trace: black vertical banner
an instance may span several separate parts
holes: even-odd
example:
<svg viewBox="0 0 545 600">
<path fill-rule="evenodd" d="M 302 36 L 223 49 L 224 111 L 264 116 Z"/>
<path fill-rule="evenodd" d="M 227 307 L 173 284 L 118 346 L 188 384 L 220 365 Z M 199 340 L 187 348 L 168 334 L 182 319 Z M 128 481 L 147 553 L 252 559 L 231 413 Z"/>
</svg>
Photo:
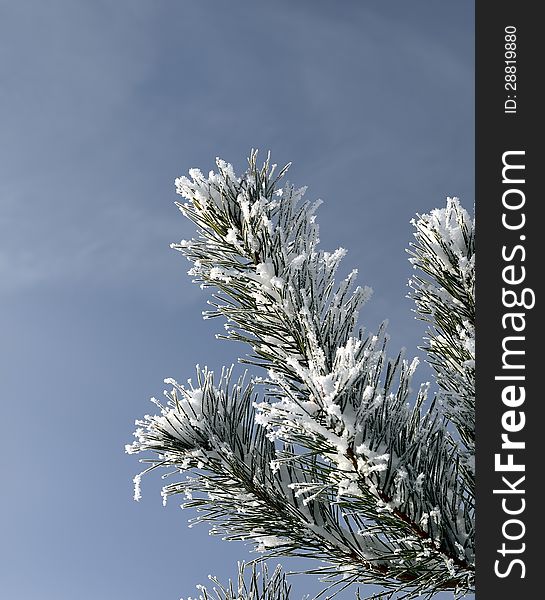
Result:
<svg viewBox="0 0 545 600">
<path fill-rule="evenodd" d="M 540 433 L 544 399 L 545 363 L 541 357 L 540 339 L 544 334 L 541 283 L 545 271 L 541 265 L 545 237 L 540 221 L 543 193 L 538 191 L 538 183 L 545 172 L 543 152 L 543 117 L 537 107 L 541 97 L 538 91 L 542 70 L 539 58 L 544 56 L 542 42 L 544 35 L 536 3 L 476 0 L 476 206 L 478 258 L 476 268 L 476 340 L 477 374 L 476 403 L 477 555 L 476 600 L 539 597 L 543 571 L 540 566 L 542 525 L 540 491 L 543 472 L 541 465 L 545 444 L 545 431 Z"/>
</svg>

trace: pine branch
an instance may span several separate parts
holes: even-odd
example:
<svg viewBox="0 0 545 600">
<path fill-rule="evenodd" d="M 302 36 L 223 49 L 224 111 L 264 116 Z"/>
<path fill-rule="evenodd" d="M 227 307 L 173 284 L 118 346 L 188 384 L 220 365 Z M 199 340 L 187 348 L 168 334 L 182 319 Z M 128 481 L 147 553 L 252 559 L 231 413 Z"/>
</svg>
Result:
<svg viewBox="0 0 545 600">
<path fill-rule="evenodd" d="M 230 580 L 226 586 L 222 585 L 216 577 L 209 577 L 214 586 L 211 592 L 204 585 L 197 586 L 199 597 L 191 600 L 289 600 L 290 588 L 287 582 L 286 577 L 279 565 L 269 576 L 267 565 L 263 564 L 261 573 L 257 570 L 256 565 L 252 564 L 250 577 L 245 576 L 249 566 L 243 562 L 238 564 L 238 574 L 236 583 Z"/>
<path fill-rule="evenodd" d="M 384 386 L 381 381 L 385 359 L 384 335 L 352 337 L 360 307 L 370 294 L 370 290 L 358 287 L 352 290 L 355 271 L 335 289 L 334 274 L 344 253 L 342 249 L 329 253 L 318 250 L 318 229 L 314 214 L 317 204 L 301 203 L 304 190 L 287 185 L 277 191 L 267 161 L 259 170 L 253 153 L 247 173 L 240 179 L 236 179 L 231 167 L 218 160 L 219 173 L 206 179 L 197 171 L 190 172 L 194 180 L 177 179 L 178 192 L 191 201 L 179 207 L 199 228 L 200 238 L 176 246 L 196 265 L 190 272 L 204 286 L 213 286 L 219 289 L 208 317 L 223 315 L 229 320 L 227 338 L 249 343 L 255 353 L 248 361 L 269 369 L 270 397 L 279 402 L 261 403 L 259 421 L 280 439 L 303 446 L 308 445 L 308 437 L 320 435 L 329 442 L 328 449 L 320 448 L 341 471 L 347 449 L 365 448 L 368 452 L 361 457 L 363 475 L 354 477 L 366 495 L 370 489 L 376 500 L 381 500 L 380 482 L 366 482 L 365 470 L 384 471 L 383 481 L 396 482 L 393 465 L 416 487 L 418 477 L 429 470 L 414 472 L 414 461 L 404 465 L 399 455 L 394 454 L 391 463 L 369 464 L 370 455 L 389 456 L 402 425 L 409 417 L 403 405 L 407 399 L 411 376 L 416 366 L 397 360 L 387 365 Z M 420 511 L 410 511 L 405 519 L 423 519 L 433 511 L 441 513 L 443 546 L 454 563 L 459 561 L 460 546 L 465 549 L 471 526 L 469 499 L 459 489 L 457 452 L 446 437 L 439 455 L 450 461 L 431 470 L 440 477 L 426 484 L 425 498 L 435 497 L 439 503 L 429 506 L 419 501 Z M 372 407 L 377 404 L 385 406 L 396 424 L 389 440 L 378 434 L 380 421 Z M 437 434 L 435 429 L 427 440 L 420 436 L 413 446 L 414 454 Z M 449 500 L 438 498 L 437 489 L 450 490 Z M 400 380 L 395 394 L 389 390 L 396 375 Z M 459 511 L 467 517 L 460 532 Z M 474 558 L 469 548 L 469 562 Z"/>
<path fill-rule="evenodd" d="M 229 539 L 251 539 L 270 555 L 296 555 L 317 558 L 335 566 L 311 571 L 349 583 L 373 582 L 395 590 L 406 590 L 408 598 L 449 588 L 461 593 L 473 586 L 474 561 L 473 496 L 466 454 L 460 453 L 433 401 L 426 411 L 427 386 L 421 387 L 412 403 L 411 380 L 418 361 L 387 358 L 384 326 L 373 336 L 356 329 L 359 309 L 371 294 L 368 288 L 354 287 L 355 271 L 337 285 L 334 276 L 345 251 L 325 252 L 318 249 L 317 203 L 302 202 L 305 188 L 277 187 L 287 167 L 275 178 L 268 159 L 260 169 L 252 152 L 247 172 L 238 179 L 230 165 L 218 159 L 218 172 L 205 177 L 196 169 L 176 181 L 178 192 L 189 201 L 178 207 L 197 225 L 199 237 L 173 245 L 194 263 L 190 272 L 201 286 L 216 288 L 207 318 L 222 316 L 227 319 L 225 338 L 249 343 L 253 353 L 243 361 L 266 368 L 265 397 L 252 406 L 250 386 L 243 391 L 240 383 L 230 390 L 225 378 L 216 389 L 208 372 L 202 373 L 198 390 L 186 390 L 174 383 L 167 407 L 161 407 L 162 416 L 145 418 L 129 451 L 153 450 L 160 456 L 150 465 L 199 470 L 197 476 L 164 487 L 165 496 L 174 493 L 197 494 L 187 505 L 200 511 L 199 520 L 208 521 Z M 199 416 L 195 415 L 195 394 L 200 395 Z"/>
<path fill-rule="evenodd" d="M 296 491 L 299 486 L 314 485 L 318 472 L 292 462 L 273 468 L 276 456 L 274 445 L 265 435 L 265 429 L 254 425 L 253 390 L 251 385 L 244 387 L 242 379 L 230 386 L 231 371 L 225 371 L 218 386 L 214 385 L 213 374 L 205 369 L 199 375 L 199 387 L 185 388 L 170 380 L 174 387 L 167 393 L 168 403 L 164 406 L 155 401 L 162 413 L 137 422 L 136 441 L 126 449 L 128 453 L 155 452 L 156 458 L 141 459 L 150 466 L 143 473 L 160 467 L 170 470 L 166 476 L 193 470 L 193 475 L 162 487 L 164 500 L 171 495 L 182 495 L 187 499 L 183 507 L 197 509 L 198 517 L 192 521 L 212 523 L 211 533 L 223 535 L 224 539 L 252 541 L 257 550 L 271 556 L 290 555 L 317 559 L 337 566 L 332 571 L 322 570 L 324 574 L 337 574 L 339 566 L 349 573 L 353 580 L 375 582 L 379 580 L 389 587 L 400 577 L 409 580 L 405 566 L 391 567 L 378 558 L 388 547 L 377 537 L 365 536 L 353 531 L 329 494 L 312 500 L 300 498 Z M 140 479 L 142 474 L 135 478 L 135 499 L 140 497 Z"/>
<path fill-rule="evenodd" d="M 428 352 L 428 359 L 437 376 L 437 382 L 441 389 L 440 397 L 446 416 L 455 426 L 467 450 L 464 465 L 467 471 L 466 484 L 473 489 L 475 441 L 475 224 L 456 198 L 448 198 L 446 209 L 437 209 L 414 220 L 416 242 L 411 244 L 411 261 L 414 268 L 420 271 L 410 282 L 413 291 L 411 297 L 415 300 L 417 317 L 429 323 L 428 337 L 422 349 Z"/>
</svg>

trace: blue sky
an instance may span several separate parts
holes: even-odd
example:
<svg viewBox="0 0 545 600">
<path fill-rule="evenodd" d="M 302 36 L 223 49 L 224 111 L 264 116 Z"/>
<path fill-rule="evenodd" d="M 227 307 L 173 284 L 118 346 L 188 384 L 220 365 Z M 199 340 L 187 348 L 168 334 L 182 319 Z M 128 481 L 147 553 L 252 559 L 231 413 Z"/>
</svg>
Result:
<svg viewBox="0 0 545 600">
<path fill-rule="evenodd" d="M 161 394 L 164 377 L 190 378 L 197 362 L 215 367 L 236 361 L 236 346 L 213 340 L 221 324 L 199 320 L 206 296 L 189 282 L 186 263 L 168 244 L 192 236 L 192 228 L 175 209 L 174 178 L 194 166 L 209 170 L 218 155 L 241 169 L 251 147 L 270 150 L 275 163 L 293 162 L 289 179 L 325 201 L 319 213 L 324 248 L 347 247 L 346 268 L 359 267 L 361 281 L 376 290 L 361 319 L 372 328 L 388 317 L 393 350 L 405 345 L 414 353 L 423 333 L 405 296 L 410 269 L 405 253 L 414 214 L 442 205 L 446 196 L 457 195 L 470 210 L 474 200 L 474 35 L 473 2 L 393 1 L 312 1 L 102 0 L 0 1 L 0 300 L 0 390 L 2 406 L 0 525 L 0 596 L 20 600 L 173 600 L 193 594 L 195 585 L 214 572 L 224 579 L 235 573 L 237 559 L 249 556 L 244 547 L 209 537 L 204 527 L 189 529 L 175 502 L 163 509 L 158 478 L 145 478 L 141 503 L 132 502 L 132 478 L 140 465 L 122 450 L 131 439 L 134 419 L 153 409 L 148 397 Z M 311 583 L 293 582 L 298 593 L 315 590 Z"/>
</svg>

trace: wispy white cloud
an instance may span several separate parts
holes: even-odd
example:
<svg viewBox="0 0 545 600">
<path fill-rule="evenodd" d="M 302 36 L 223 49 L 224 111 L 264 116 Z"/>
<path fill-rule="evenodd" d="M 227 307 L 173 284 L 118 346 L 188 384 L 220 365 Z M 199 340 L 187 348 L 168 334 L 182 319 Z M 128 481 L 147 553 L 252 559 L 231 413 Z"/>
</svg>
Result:
<svg viewBox="0 0 545 600">
<path fill-rule="evenodd" d="M 208 167 L 216 153 L 243 166 L 243 157 L 252 145 L 272 150 L 277 161 L 294 160 L 293 177 L 327 200 L 323 210 L 332 237 L 342 232 L 346 244 L 376 232 L 381 207 L 388 212 L 393 235 L 407 231 L 407 214 L 396 217 L 396 211 L 420 210 L 441 199 L 439 175 L 453 182 L 449 162 L 473 144 L 462 137 L 472 129 L 459 121 L 472 111 L 463 104 L 470 101 L 471 61 L 442 42 L 440 31 L 423 36 L 420 28 L 366 5 L 342 11 L 325 2 L 258 6 L 245 1 L 211 10 L 206 3 L 188 2 L 178 6 L 145 2 L 57 2 L 13 2 L 0 23 L 0 36 L 12 51 L 0 67 L 5 84 L 0 100 L 3 141 L 0 156 L 2 168 L 0 227 L 0 289 L 13 292 L 48 283 L 80 281 L 95 285 L 130 282 L 160 268 L 168 241 L 190 235 L 173 207 L 172 179 L 191 166 Z M 362 203 L 374 203 L 375 209 L 362 221 Z M 341 202 L 348 222 L 334 217 Z M 422 181 L 423 165 L 437 174 Z M 450 152 L 436 152 L 439 140 Z M 461 192 L 450 187 L 443 194 Z"/>
<path fill-rule="evenodd" d="M 2 128 L 0 206 L 0 291 L 12 292 L 47 283 L 79 281 L 104 282 L 134 277 L 134 263 L 142 269 L 151 268 L 158 252 L 169 242 L 162 237 L 173 221 L 144 201 L 139 191 L 143 164 L 137 164 L 132 188 L 126 181 L 130 173 L 131 137 L 125 123 L 120 128 L 118 122 L 125 109 L 141 101 L 138 90 L 152 75 L 158 44 L 153 24 L 154 12 L 151 3 L 22 2 L 4 7 L 0 27 L 1 42 L 11 50 L 1 58 L 0 71 L 3 83 L 0 105 Z M 171 207 L 172 196 L 165 201 Z"/>
</svg>

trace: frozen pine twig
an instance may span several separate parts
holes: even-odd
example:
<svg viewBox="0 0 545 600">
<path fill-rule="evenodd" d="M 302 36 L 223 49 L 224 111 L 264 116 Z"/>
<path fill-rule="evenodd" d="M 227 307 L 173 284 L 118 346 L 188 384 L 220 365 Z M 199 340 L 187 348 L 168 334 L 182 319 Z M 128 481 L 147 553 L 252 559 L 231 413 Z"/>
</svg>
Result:
<svg viewBox="0 0 545 600">
<path fill-rule="evenodd" d="M 230 580 L 227 585 L 222 585 L 215 577 L 209 576 L 214 587 L 211 591 L 203 585 L 196 586 L 199 592 L 198 598 L 188 598 L 188 600 L 289 600 L 290 587 L 279 565 L 270 576 L 266 564 L 263 565 L 261 573 L 254 564 L 250 567 L 244 563 L 238 563 L 238 576 L 236 582 Z M 246 575 L 249 570 L 251 575 Z"/>
<path fill-rule="evenodd" d="M 296 555 L 320 560 L 324 565 L 314 570 L 332 584 L 373 583 L 411 598 L 448 589 L 461 596 L 474 586 L 474 510 L 471 425 L 474 400 L 474 351 L 471 344 L 474 308 L 473 271 L 473 224 L 456 200 L 449 200 L 447 208 L 419 218 L 411 257 L 419 273 L 412 282 L 418 315 L 430 322 L 428 357 L 436 372 L 439 391 L 435 396 L 426 384 L 413 392 L 410 384 L 419 361 L 388 355 L 385 326 L 373 335 L 358 327 L 358 313 L 372 291 L 355 284 L 356 271 L 337 284 L 334 276 L 346 251 L 325 252 L 318 247 L 317 204 L 304 201 L 305 189 L 281 183 L 288 167 L 279 170 L 267 160 L 259 167 L 253 151 L 246 172 L 238 178 L 230 164 L 217 160 L 218 171 L 205 176 L 197 169 L 176 180 L 177 191 L 186 200 L 177 206 L 197 226 L 197 237 L 172 245 L 191 261 L 190 275 L 204 288 L 214 289 L 206 318 L 223 317 L 226 331 L 219 337 L 245 342 L 251 351 L 241 360 L 263 370 L 263 377 L 232 383 L 232 369 L 225 369 L 217 381 L 207 369 L 198 372 L 198 386 L 187 388 L 170 379 L 166 405 L 159 404 L 160 414 L 140 420 L 130 452 L 151 451 L 148 470 L 166 466 L 173 473 L 187 472 L 187 476 L 163 487 L 163 495 L 183 494 L 202 521 L 226 538 L 250 541 L 263 556 Z M 450 433 L 448 423 L 456 425 L 458 437 Z"/>
<path fill-rule="evenodd" d="M 410 281 L 417 317 L 429 323 L 428 334 L 423 349 L 427 351 L 430 363 L 435 370 L 440 391 L 439 398 L 446 416 L 456 427 L 460 440 L 465 446 L 464 467 L 468 472 L 465 484 L 473 491 L 475 441 L 475 223 L 456 198 L 448 198 L 446 208 L 433 210 L 429 215 L 423 215 L 413 222 L 416 228 L 415 239 L 410 248 L 411 261 L 417 273 Z"/>
</svg>

